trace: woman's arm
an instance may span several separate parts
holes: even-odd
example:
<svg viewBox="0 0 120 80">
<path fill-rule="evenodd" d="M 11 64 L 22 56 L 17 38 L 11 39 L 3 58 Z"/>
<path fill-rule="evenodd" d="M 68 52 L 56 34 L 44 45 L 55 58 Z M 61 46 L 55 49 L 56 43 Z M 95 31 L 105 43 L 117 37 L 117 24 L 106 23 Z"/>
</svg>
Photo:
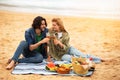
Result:
<svg viewBox="0 0 120 80">
<path fill-rule="evenodd" d="M 54 40 L 54 44 L 57 45 L 58 45 L 62 48 L 64 48 L 65 45 L 61 42 L 55 38 Z"/>
<path fill-rule="evenodd" d="M 59 50 L 63 51 L 67 49 L 68 49 L 69 44 L 69 40 L 70 38 L 68 34 L 64 34 L 64 35 L 61 39 L 61 40 L 56 39 L 55 37 L 54 42 L 54 44 L 57 45 L 55 46 L 59 48 Z"/>
</svg>

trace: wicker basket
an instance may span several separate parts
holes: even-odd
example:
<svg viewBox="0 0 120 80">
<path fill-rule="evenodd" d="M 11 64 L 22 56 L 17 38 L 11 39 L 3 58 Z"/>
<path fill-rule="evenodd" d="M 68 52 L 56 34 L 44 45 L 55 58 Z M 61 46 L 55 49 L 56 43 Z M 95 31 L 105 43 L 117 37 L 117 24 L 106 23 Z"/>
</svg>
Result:
<svg viewBox="0 0 120 80">
<path fill-rule="evenodd" d="M 79 64 L 76 64 L 76 62 L 78 59 L 78 58 L 74 58 L 73 56 L 72 61 L 73 71 L 77 74 L 86 74 L 88 72 L 89 68 L 84 68 L 83 65 Z M 79 59 L 79 60 L 80 60 L 81 59 Z M 87 66 L 87 65 L 86 64 L 86 66 Z"/>
</svg>

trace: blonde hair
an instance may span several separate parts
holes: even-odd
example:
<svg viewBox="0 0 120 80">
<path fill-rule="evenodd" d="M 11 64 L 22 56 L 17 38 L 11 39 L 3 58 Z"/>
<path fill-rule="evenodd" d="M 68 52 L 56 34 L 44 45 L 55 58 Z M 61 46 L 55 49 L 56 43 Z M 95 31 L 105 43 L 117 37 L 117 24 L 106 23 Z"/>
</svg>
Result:
<svg viewBox="0 0 120 80">
<path fill-rule="evenodd" d="M 56 23 L 59 27 L 61 29 L 59 30 L 63 32 L 67 32 L 64 27 L 62 20 L 59 18 L 54 18 L 53 17 L 52 22 L 56 22 Z"/>
</svg>

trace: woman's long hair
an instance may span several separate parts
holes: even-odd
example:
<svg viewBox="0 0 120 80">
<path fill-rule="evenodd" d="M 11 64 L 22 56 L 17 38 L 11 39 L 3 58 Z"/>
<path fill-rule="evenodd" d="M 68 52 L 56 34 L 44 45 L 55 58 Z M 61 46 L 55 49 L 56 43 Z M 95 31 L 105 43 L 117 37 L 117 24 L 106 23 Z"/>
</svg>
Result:
<svg viewBox="0 0 120 80">
<path fill-rule="evenodd" d="M 59 18 L 54 18 L 53 17 L 52 22 L 56 22 L 56 23 L 59 27 L 61 32 L 67 32 L 64 27 L 62 20 Z"/>
</svg>

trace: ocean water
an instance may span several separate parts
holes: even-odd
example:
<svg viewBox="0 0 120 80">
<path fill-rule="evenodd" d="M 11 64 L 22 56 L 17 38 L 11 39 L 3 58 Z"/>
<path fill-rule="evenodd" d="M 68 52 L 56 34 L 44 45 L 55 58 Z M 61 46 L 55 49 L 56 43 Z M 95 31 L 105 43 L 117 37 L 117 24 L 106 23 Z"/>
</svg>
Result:
<svg viewBox="0 0 120 80">
<path fill-rule="evenodd" d="M 23 12 L 38 13 L 49 14 L 62 15 L 69 16 L 86 17 L 103 18 L 109 18 L 116 19 L 120 19 L 120 8 L 119 3 L 120 5 L 120 0 L 0 0 L 0 10 L 5 10 L 14 11 Z"/>
</svg>

